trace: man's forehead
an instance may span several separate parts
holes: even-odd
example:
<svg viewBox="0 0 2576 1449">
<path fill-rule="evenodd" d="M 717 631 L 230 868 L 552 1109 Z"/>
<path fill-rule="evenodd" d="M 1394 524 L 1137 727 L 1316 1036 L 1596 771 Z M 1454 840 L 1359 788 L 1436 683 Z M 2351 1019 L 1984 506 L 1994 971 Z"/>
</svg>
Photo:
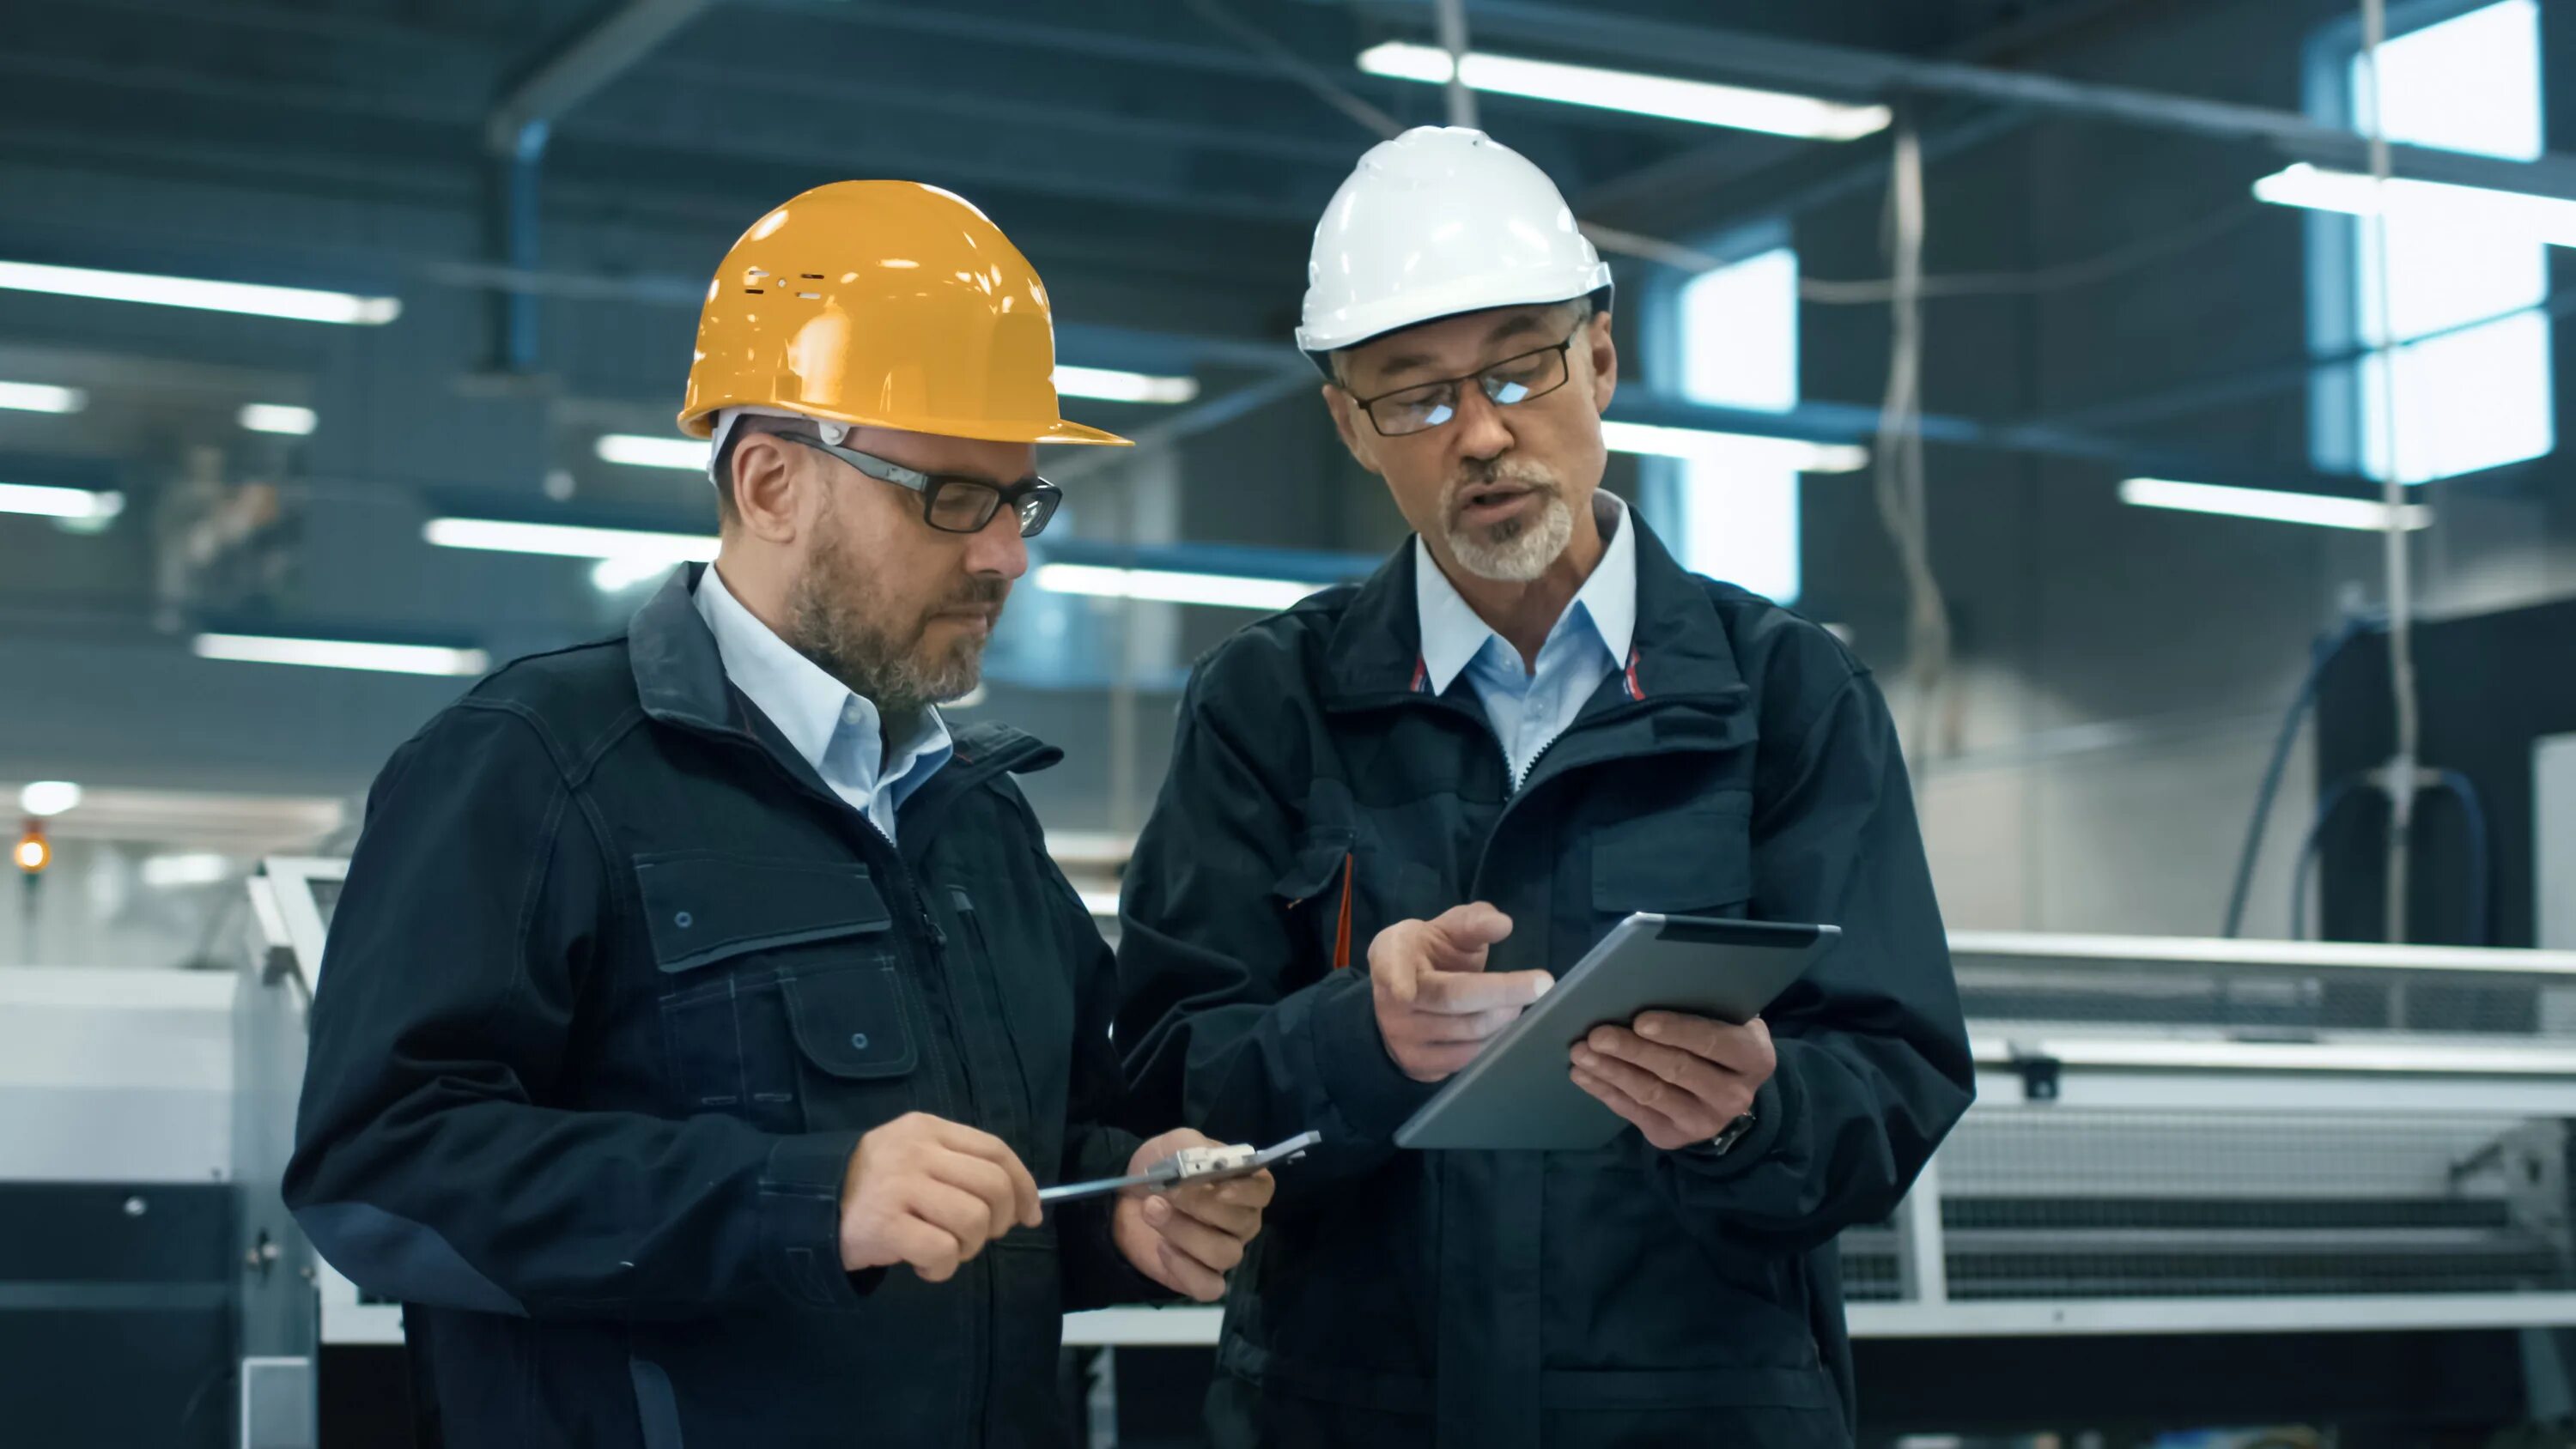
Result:
<svg viewBox="0 0 2576 1449">
<path fill-rule="evenodd" d="M 845 446 L 921 472 L 978 478 L 1005 485 L 1027 478 L 1036 471 L 1034 444 L 971 439 L 882 428 L 854 427 L 843 442 Z"/>
<path fill-rule="evenodd" d="M 1500 356 L 1492 350 L 1499 344 L 1526 339 L 1533 347 L 1557 340 L 1549 334 L 1551 321 L 1564 309 L 1564 302 L 1507 307 L 1457 315 L 1412 327 L 1362 345 L 1350 354 L 1348 369 L 1355 378 L 1396 385 L 1416 376 L 1426 379 L 1456 375 Z"/>
</svg>

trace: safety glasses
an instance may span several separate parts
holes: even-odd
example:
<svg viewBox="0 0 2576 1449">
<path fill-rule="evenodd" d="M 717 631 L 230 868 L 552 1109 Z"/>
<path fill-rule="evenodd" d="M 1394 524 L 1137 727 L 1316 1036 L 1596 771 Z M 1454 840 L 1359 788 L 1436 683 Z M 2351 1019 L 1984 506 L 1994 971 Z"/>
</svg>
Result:
<svg viewBox="0 0 2576 1449">
<path fill-rule="evenodd" d="M 1062 502 L 1062 492 L 1056 485 L 1034 476 L 1006 486 L 971 477 L 928 474 L 864 452 L 827 443 L 816 437 L 798 432 L 780 432 L 775 435 L 831 456 L 872 479 L 915 492 L 921 497 L 924 521 L 934 530 L 967 535 L 982 531 L 1006 505 L 1015 515 L 1022 538 L 1033 537 L 1042 532 Z"/>
</svg>

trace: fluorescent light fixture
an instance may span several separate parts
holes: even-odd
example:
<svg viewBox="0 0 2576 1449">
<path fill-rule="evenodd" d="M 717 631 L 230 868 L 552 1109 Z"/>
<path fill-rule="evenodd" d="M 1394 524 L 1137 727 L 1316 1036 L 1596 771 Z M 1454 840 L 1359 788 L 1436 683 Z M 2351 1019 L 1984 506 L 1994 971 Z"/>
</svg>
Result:
<svg viewBox="0 0 2576 1449">
<path fill-rule="evenodd" d="M 72 522 L 105 523 L 119 515 L 124 505 L 123 494 L 113 491 L 95 491 L 65 487 L 0 483 L 0 512 L 56 518 Z"/>
<path fill-rule="evenodd" d="M 2387 505 L 2374 501 L 2271 490 L 2231 487 L 2142 477 L 2125 480 L 2119 487 L 2122 500 L 2131 505 L 2354 530 L 2385 531 L 2388 518 Z M 2434 518 L 2432 508 L 2411 503 L 2400 508 L 2400 526 L 2411 531 L 2428 527 Z"/>
<path fill-rule="evenodd" d="M 612 434 L 600 436 L 595 445 L 595 455 L 603 461 L 620 465 L 661 468 L 706 473 L 710 463 L 710 445 L 704 441 L 682 438 L 677 439 L 645 435 Z"/>
<path fill-rule="evenodd" d="M 1470 52 L 1454 68 L 1456 77 L 1474 90 L 1582 105 L 1722 127 L 1819 140 L 1847 141 L 1882 130 L 1890 124 L 1893 114 L 1885 105 L 1849 105 L 1807 96 L 1685 79 Z M 1357 68 L 1371 75 L 1445 85 L 1453 78 L 1452 58 L 1446 50 L 1428 45 L 1388 41 L 1359 54 Z"/>
<path fill-rule="evenodd" d="M 56 816 L 78 807 L 85 795 L 81 786 L 72 782 L 55 780 L 33 782 L 22 788 L 19 805 L 24 814 L 40 818 Z"/>
<path fill-rule="evenodd" d="M 1059 395 L 1119 402 L 1159 404 L 1185 404 L 1198 396 L 1199 384 L 1193 376 L 1162 376 L 1108 369 L 1060 365 L 1054 371 L 1054 383 Z"/>
<path fill-rule="evenodd" d="M 0 409 L 63 414 L 79 412 L 87 405 L 87 394 L 81 389 L 41 384 L 0 381 Z"/>
<path fill-rule="evenodd" d="M 433 518 L 424 529 L 424 539 L 433 546 L 621 561 L 646 556 L 671 563 L 712 560 L 717 554 L 718 539 L 709 535 L 602 527 L 591 527 L 460 517 Z"/>
<path fill-rule="evenodd" d="M 601 559 L 590 572 L 593 588 L 602 593 L 619 593 L 647 581 L 661 577 L 679 565 L 677 560 L 642 554 Z"/>
<path fill-rule="evenodd" d="M 2383 184 L 2367 174 L 2321 169 L 2303 161 L 2253 183 L 2254 197 L 2268 203 L 2361 216 L 2430 216 L 2465 231 L 2528 236 L 2533 241 L 2576 248 L 2576 201 L 2410 178 L 2392 178 Z"/>
<path fill-rule="evenodd" d="M 710 561 L 717 555 L 718 539 L 703 535 L 453 517 L 432 519 L 424 529 L 425 540 L 435 546 L 598 560 L 591 574 L 593 586 L 602 593 L 616 593 L 685 563 Z"/>
<path fill-rule="evenodd" d="M 1832 443 L 1604 420 L 1600 426 L 1605 447 L 1614 452 L 1764 468 L 1785 468 L 1814 473 L 1844 473 L 1868 467 L 1870 453 L 1864 445 Z"/>
<path fill-rule="evenodd" d="M 0 288 L 106 300 L 116 300 L 336 324 L 381 325 L 394 321 L 401 313 L 401 300 L 309 289 L 0 261 Z"/>
<path fill-rule="evenodd" d="M 318 423 L 318 416 L 314 410 L 299 406 L 255 403 L 244 406 L 239 413 L 239 425 L 249 431 L 292 436 L 308 436 L 314 431 Z"/>
<path fill-rule="evenodd" d="M 191 852 L 148 857 L 141 863 L 140 876 L 145 886 L 161 889 L 171 889 L 218 884 L 235 873 L 231 860 L 220 854 Z"/>
<path fill-rule="evenodd" d="M 963 695 L 951 700 L 945 701 L 940 707 L 944 709 L 967 710 L 982 706 L 988 700 L 988 692 L 985 684 L 979 681 L 976 685 Z"/>
<path fill-rule="evenodd" d="M 1100 919 L 1115 919 L 1119 915 L 1121 903 L 1120 891 L 1114 890 L 1099 890 L 1095 891 L 1077 891 L 1078 895 L 1087 911 L 1092 917 Z"/>
<path fill-rule="evenodd" d="M 1285 609 L 1328 585 L 1300 581 L 1051 562 L 1036 570 L 1037 587 L 1056 593 L 1274 611 Z"/>
<path fill-rule="evenodd" d="M 196 636 L 192 651 L 203 659 L 445 676 L 474 676 L 488 671 L 489 657 L 482 649 L 408 645 L 273 636 L 208 633 Z"/>
</svg>

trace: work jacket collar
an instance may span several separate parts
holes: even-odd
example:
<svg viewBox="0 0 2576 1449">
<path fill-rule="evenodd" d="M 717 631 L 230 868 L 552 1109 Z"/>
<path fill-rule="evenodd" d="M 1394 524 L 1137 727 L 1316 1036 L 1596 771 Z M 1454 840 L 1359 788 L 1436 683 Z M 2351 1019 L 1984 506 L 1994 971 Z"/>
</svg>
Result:
<svg viewBox="0 0 2576 1449">
<path fill-rule="evenodd" d="M 1634 700 L 1682 699 L 1725 708 L 1740 703 L 1749 693 L 1704 582 L 1682 569 L 1632 506 L 1623 526 L 1636 529 L 1637 616 L 1623 687 Z M 1417 551 L 1409 538 L 1360 588 L 1344 610 L 1327 648 L 1328 709 L 1364 708 L 1427 692 L 1415 578 Z"/>
<path fill-rule="evenodd" d="M 763 747 L 801 783 L 828 800 L 838 799 L 777 729 L 727 680 L 716 641 L 694 602 L 694 590 L 707 565 L 693 562 L 676 572 L 635 614 L 628 631 L 631 665 L 641 705 L 648 718 L 672 727 L 745 740 Z M 916 801 L 938 785 L 943 796 L 1002 771 L 1026 773 L 1058 763 L 1062 752 L 1023 732 L 996 721 L 954 731 L 955 752 L 952 762 L 917 793 Z"/>
</svg>

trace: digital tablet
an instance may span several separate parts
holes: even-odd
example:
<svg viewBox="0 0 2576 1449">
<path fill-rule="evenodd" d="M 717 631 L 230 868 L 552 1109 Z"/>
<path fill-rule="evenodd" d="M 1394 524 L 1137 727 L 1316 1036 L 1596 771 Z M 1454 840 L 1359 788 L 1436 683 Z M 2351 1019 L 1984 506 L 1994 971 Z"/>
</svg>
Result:
<svg viewBox="0 0 2576 1449">
<path fill-rule="evenodd" d="M 1839 937 L 1839 928 L 1640 913 L 1625 918 L 1396 1132 L 1396 1144 L 1409 1149 L 1590 1150 L 1607 1145 L 1627 1123 L 1571 1081 L 1569 1052 L 1575 1043 L 1601 1024 L 1627 1024 L 1643 1011 L 1662 1009 L 1741 1024 L 1757 1016 Z"/>
</svg>

